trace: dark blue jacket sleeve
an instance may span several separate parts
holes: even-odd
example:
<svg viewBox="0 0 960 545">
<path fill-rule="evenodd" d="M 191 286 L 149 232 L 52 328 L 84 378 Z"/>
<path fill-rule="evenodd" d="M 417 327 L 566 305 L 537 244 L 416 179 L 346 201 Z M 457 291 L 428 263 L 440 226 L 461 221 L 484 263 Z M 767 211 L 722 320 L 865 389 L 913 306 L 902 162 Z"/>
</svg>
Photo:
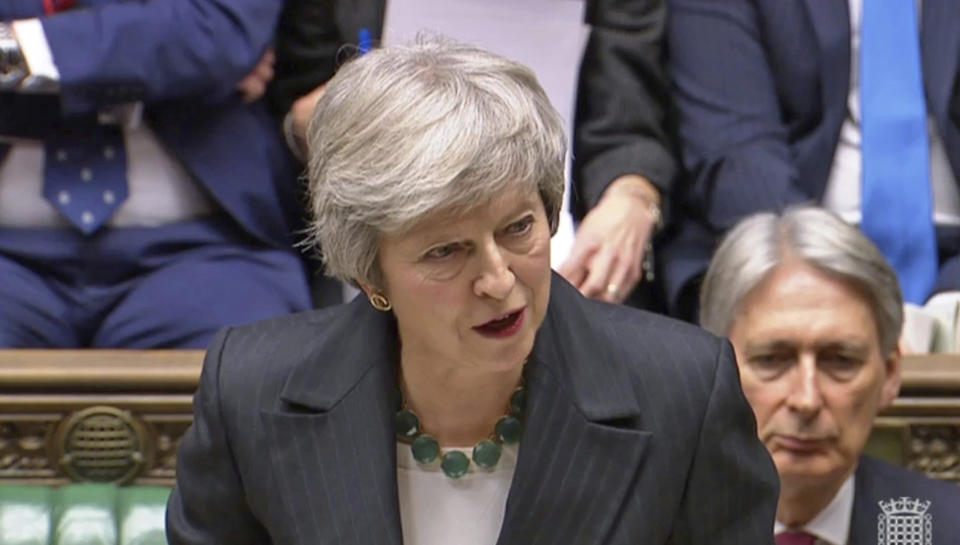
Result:
<svg viewBox="0 0 960 545">
<path fill-rule="evenodd" d="M 64 114 L 92 112 L 106 104 L 139 101 L 151 102 L 188 97 L 202 97 L 207 100 L 217 101 L 233 95 L 235 86 L 255 65 L 269 44 L 283 3 L 278 0 L 161 0 L 146 2 L 127 2 L 103 4 L 87 9 L 77 9 L 44 18 L 42 24 L 61 78 L 61 97 Z"/>
<path fill-rule="evenodd" d="M 668 35 L 670 60 L 669 66 L 676 88 L 675 98 L 679 109 L 683 163 L 688 175 L 685 202 L 706 226 L 722 232 L 745 215 L 762 210 L 775 210 L 807 199 L 797 185 L 798 173 L 782 118 L 776 80 L 769 64 L 759 15 L 752 0 L 671 0 Z"/>
</svg>

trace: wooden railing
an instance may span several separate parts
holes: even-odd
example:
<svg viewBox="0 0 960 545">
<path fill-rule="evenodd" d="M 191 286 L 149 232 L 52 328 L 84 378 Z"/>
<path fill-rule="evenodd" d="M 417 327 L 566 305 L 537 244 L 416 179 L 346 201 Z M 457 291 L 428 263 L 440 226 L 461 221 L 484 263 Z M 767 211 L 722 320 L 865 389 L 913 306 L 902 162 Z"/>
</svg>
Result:
<svg viewBox="0 0 960 545">
<path fill-rule="evenodd" d="M 204 351 L 50 350 L 0 350 L 0 482 L 21 482 L 60 484 L 73 480 L 99 480 L 125 483 L 173 485 L 175 472 L 175 454 L 180 439 L 192 420 L 192 396 L 197 386 Z"/>
<path fill-rule="evenodd" d="M 203 351 L 47 350 L 0 350 L 0 483 L 26 482 L 56 484 L 85 479 L 171 485 L 174 479 L 176 448 L 192 417 L 191 403 L 202 365 Z M 937 478 L 960 482 L 960 355 L 908 357 L 904 362 L 902 392 L 894 405 L 878 417 L 869 451 Z"/>
</svg>

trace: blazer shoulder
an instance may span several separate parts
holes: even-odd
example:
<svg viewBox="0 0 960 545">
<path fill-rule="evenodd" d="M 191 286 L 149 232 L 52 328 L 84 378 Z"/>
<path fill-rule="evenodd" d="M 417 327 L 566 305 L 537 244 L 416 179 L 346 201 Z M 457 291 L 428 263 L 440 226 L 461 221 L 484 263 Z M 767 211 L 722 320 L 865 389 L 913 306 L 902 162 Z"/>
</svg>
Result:
<svg viewBox="0 0 960 545">
<path fill-rule="evenodd" d="M 919 473 L 879 460 L 864 455 L 860 460 L 856 476 L 857 480 L 855 485 L 858 494 L 866 494 L 864 506 L 875 511 L 878 517 L 882 511 L 881 506 L 886 502 L 907 498 L 928 504 L 927 513 L 931 516 L 935 535 L 960 535 L 960 520 L 956 516 L 960 511 L 960 488 L 954 484 L 933 479 Z M 876 517 L 868 517 L 875 521 Z"/>
<path fill-rule="evenodd" d="M 303 312 L 227 329 L 221 332 L 208 351 L 204 366 L 215 365 L 221 390 L 224 394 L 241 399 L 268 390 L 278 393 L 295 367 L 308 359 L 327 343 L 334 342 L 338 318 L 342 313 L 343 305 L 318 310 Z M 208 361 L 215 356 L 216 362 Z"/>
<path fill-rule="evenodd" d="M 714 335 L 695 325 L 665 316 L 634 308 L 591 301 L 589 304 L 601 315 L 619 344 L 627 351 L 640 351 L 654 358 L 684 361 L 702 361 L 707 358 L 716 362 L 727 341 Z"/>
</svg>

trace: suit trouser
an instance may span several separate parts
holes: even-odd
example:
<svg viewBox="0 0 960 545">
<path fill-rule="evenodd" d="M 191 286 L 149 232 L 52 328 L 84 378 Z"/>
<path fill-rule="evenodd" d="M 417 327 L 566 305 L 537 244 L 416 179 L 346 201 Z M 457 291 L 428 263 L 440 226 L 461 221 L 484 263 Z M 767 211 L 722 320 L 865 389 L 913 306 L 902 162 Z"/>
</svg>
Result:
<svg viewBox="0 0 960 545">
<path fill-rule="evenodd" d="M 204 348 L 221 327 L 243 324 L 311 308 L 305 268 L 296 252 L 267 247 L 241 234 L 233 221 L 219 216 L 150 228 L 106 228 L 88 237 L 73 229 L 0 229 L 0 347 Z"/>
</svg>

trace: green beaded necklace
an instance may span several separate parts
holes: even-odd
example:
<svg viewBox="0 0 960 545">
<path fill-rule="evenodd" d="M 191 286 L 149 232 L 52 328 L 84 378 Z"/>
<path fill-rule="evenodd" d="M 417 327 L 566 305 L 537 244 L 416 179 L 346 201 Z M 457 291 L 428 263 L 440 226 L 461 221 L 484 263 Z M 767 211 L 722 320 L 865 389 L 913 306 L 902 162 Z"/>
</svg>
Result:
<svg viewBox="0 0 960 545">
<path fill-rule="evenodd" d="M 421 464 L 430 464 L 440 457 L 443 473 L 453 479 L 458 479 L 469 471 L 470 459 L 460 450 L 452 450 L 442 453 L 438 441 L 432 436 L 421 429 L 418 417 L 407 406 L 404 400 L 396 414 L 395 420 L 397 440 L 410 444 L 414 459 Z M 511 395 L 507 413 L 498 420 L 490 437 L 477 442 L 472 451 L 472 460 L 478 466 L 485 469 L 493 469 L 499 462 L 504 444 L 515 444 L 519 442 L 522 430 L 522 417 L 526 402 L 526 389 L 522 383 Z"/>
</svg>

